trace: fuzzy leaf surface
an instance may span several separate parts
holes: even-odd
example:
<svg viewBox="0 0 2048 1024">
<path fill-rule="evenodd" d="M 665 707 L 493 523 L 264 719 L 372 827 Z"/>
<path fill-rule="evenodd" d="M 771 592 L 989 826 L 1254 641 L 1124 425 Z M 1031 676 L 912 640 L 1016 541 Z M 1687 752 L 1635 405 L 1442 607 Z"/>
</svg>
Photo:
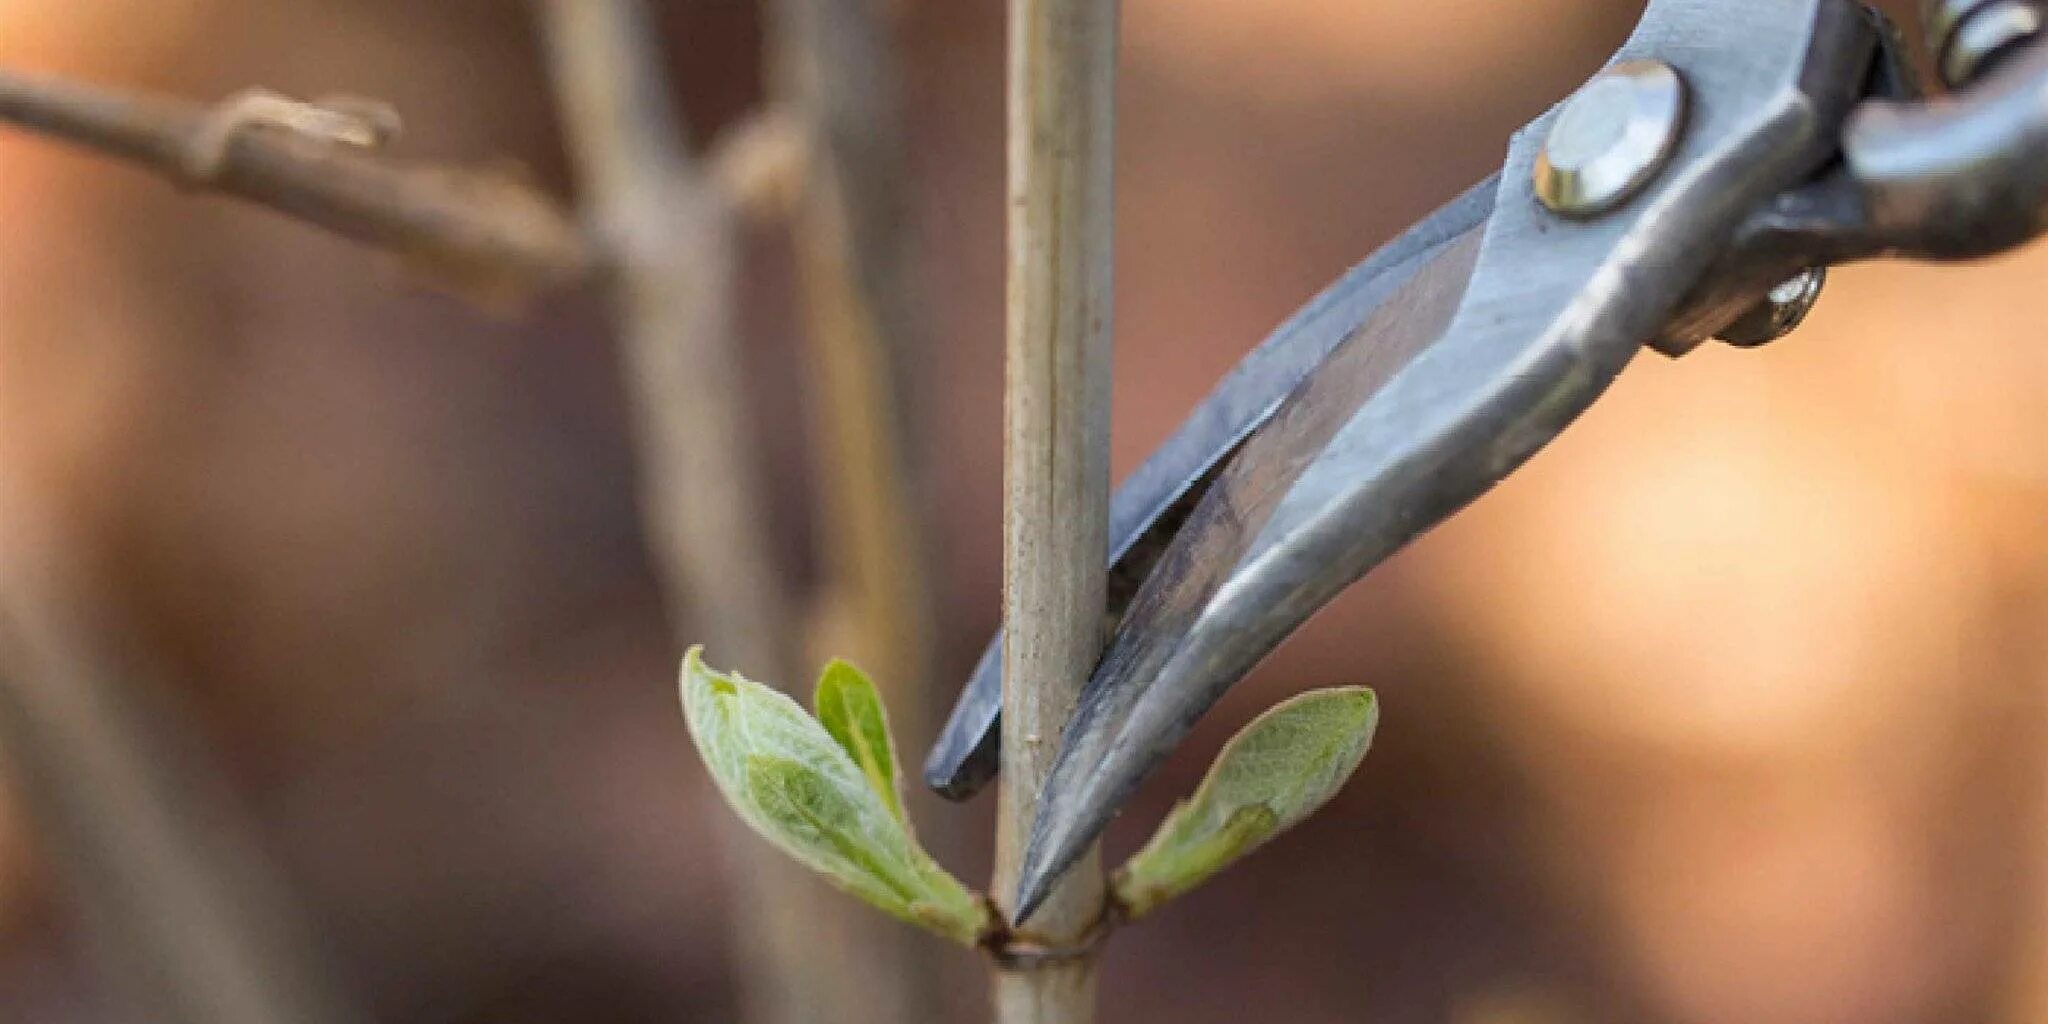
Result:
<svg viewBox="0 0 2048 1024">
<path fill-rule="evenodd" d="M 1379 718 L 1375 693 L 1363 686 L 1315 690 L 1295 697 L 1261 714 L 1228 742 L 1193 795 L 1174 808 L 1145 847 L 1120 869 L 1114 880 L 1117 896 L 1134 918 L 1191 889 L 1328 803 L 1355 770 L 1369 747 Z"/>
<path fill-rule="evenodd" d="M 969 945 L 991 925 L 986 905 L 934 861 L 911 835 L 898 804 L 887 803 L 862 768 L 827 728 L 784 694 L 735 673 L 723 673 L 705 666 L 696 647 L 683 660 L 680 683 L 683 710 L 692 739 L 724 801 L 758 834 L 841 889 L 891 915 Z M 887 750 L 886 721 L 878 719 L 884 745 Z"/>
</svg>

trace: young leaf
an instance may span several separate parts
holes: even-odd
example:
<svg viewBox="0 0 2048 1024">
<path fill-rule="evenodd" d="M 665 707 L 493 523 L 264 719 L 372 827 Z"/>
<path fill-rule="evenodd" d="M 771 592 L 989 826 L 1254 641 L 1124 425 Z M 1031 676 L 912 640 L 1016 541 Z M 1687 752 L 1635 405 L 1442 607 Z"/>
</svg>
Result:
<svg viewBox="0 0 2048 1024">
<path fill-rule="evenodd" d="M 1282 831 L 1300 822 L 1329 800 L 1356 769 L 1370 744 L 1378 719 L 1375 694 L 1362 686 L 1308 692 L 1274 707 L 1250 723 L 1227 744 L 1194 794 L 1174 808 L 1148 844 L 1118 871 L 1114 883 L 1117 896 L 1134 918 L 1193 888 Z"/>
<path fill-rule="evenodd" d="M 814 692 L 813 703 L 820 724 L 861 769 L 869 784 L 897 819 L 910 827 L 902 806 L 896 754 L 883 705 L 870 679 L 854 665 L 836 658 L 824 668 Z"/>
<path fill-rule="evenodd" d="M 692 648 L 683 661 L 680 684 L 684 714 L 693 740 L 723 798 L 754 831 L 843 890 L 896 917 L 970 945 L 991 925 L 986 905 L 931 859 L 910 834 L 899 810 L 887 803 L 842 745 L 794 701 L 767 686 L 704 666 L 699 648 Z"/>
</svg>

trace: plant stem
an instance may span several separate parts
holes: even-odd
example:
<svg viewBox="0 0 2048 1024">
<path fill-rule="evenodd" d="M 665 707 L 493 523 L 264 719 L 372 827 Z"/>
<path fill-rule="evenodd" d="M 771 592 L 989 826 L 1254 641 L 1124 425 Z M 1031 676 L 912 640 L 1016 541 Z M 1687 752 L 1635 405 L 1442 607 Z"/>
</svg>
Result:
<svg viewBox="0 0 2048 1024">
<path fill-rule="evenodd" d="M 643 502 L 656 564 L 675 623 L 714 639 L 714 656 L 773 680 L 793 680 L 797 661 L 786 582 L 763 529 L 765 501 L 755 477 L 762 464 L 752 444 L 733 322 L 734 213 L 729 199 L 687 150 L 642 0 L 547 0 L 539 5 L 566 134 L 596 222 L 614 254 L 613 286 L 642 477 Z M 867 911 L 781 858 L 764 855 L 753 835 L 723 818 L 726 865 L 734 881 L 735 957 L 745 1016 L 758 1024 L 776 1024 L 847 1019 L 847 1007 L 859 1006 L 873 968 L 858 937 Z"/>
<path fill-rule="evenodd" d="M 895 51 L 879 0 L 779 0 L 768 8 L 769 87 L 776 116 L 790 126 L 801 167 L 788 211 L 803 310 L 811 413 L 808 426 L 823 580 L 810 609 L 808 636 L 812 663 L 843 656 L 866 668 L 884 697 L 898 735 L 923 735 L 929 700 L 930 604 L 903 425 L 907 421 L 901 365 L 921 339 L 907 283 L 909 252 L 904 224 L 903 127 Z M 882 1024 L 940 1019 L 943 996 L 928 961 L 942 952 L 930 938 L 880 915 L 867 915 L 855 937 L 869 972 L 861 1000 L 835 1011 L 836 1022 Z"/>
<path fill-rule="evenodd" d="M 904 364 L 922 339 L 907 284 L 909 253 L 904 223 L 903 131 L 893 48 L 876 0 L 777 0 L 770 21 L 774 100 L 801 139 L 802 183 L 791 212 L 816 407 L 811 425 L 825 580 L 813 631 L 814 651 L 859 662 L 882 688 L 899 732 L 921 733 L 927 694 L 930 604 L 905 435 Z"/>
<path fill-rule="evenodd" d="M 191 189 L 227 194 L 306 220 L 355 240 L 404 255 L 492 297 L 515 297 L 571 283 L 588 274 L 595 257 L 574 225 L 546 197 L 511 174 L 402 161 L 382 153 L 257 126 L 227 136 L 216 166 L 195 177 L 191 156 L 232 112 L 172 98 L 116 91 L 60 80 L 0 71 L 0 121 L 146 168 Z"/>
<path fill-rule="evenodd" d="M 1006 641 L 1000 801 L 994 893 L 1000 903 L 1011 898 L 1040 792 L 1075 700 L 1101 650 L 1106 578 L 1111 337 L 1114 89 L 1118 10 L 1117 0 L 1009 0 L 1008 223 L 1004 556 Z M 998 1024 L 1083 1024 L 1094 1016 L 1096 962 L 1091 951 L 996 971 L 995 1008 Z M 1092 851 L 1079 861 L 1023 930 L 1032 941 L 1055 949 L 1084 942 L 1103 913 L 1106 893 L 1098 856 Z"/>
</svg>

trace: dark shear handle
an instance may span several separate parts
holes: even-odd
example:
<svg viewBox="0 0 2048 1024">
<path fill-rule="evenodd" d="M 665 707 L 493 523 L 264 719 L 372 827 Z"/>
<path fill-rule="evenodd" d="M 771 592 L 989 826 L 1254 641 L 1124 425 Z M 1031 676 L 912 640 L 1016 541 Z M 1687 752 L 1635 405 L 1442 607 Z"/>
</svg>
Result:
<svg viewBox="0 0 2048 1024">
<path fill-rule="evenodd" d="M 1998 253 L 2038 236 L 2048 224 L 2048 46 L 2037 41 L 2022 48 L 1955 93 L 1923 102 L 1866 101 L 1846 124 L 1843 145 L 1847 168 L 1864 193 L 1872 232 L 1896 251 L 1931 259 L 1962 259 Z"/>
</svg>

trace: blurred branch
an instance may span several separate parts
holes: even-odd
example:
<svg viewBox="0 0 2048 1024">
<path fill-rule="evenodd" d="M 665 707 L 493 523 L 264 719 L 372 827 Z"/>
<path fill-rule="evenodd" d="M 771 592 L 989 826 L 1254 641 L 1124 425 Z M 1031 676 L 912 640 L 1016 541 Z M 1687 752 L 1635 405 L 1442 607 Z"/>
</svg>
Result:
<svg viewBox="0 0 2048 1024">
<path fill-rule="evenodd" d="M 780 0 L 772 10 L 773 92 L 793 123 L 805 158 L 794 206 L 794 230 L 816 399 L 812 433 L 827 581 L 814 642 L 821 650 L 860 662 L 884 690 L 901 729 L 915 734 L 923 729 L 930 640 L 930 605 L 905 436 L 906 357 L 920 336 L 908 287 L 903 160 L 904 135 L 892 43 L 872 0 Z"/>
<path fill-rule="evenodd" d="M 744 118 L 721 132 L 711 147 L 707 160 L 710 181 L 736 209 L 745 212 L 751 219 L 770 220 L 785 217 L 794 206 L 804 182 L 806 159 L 806 140 L 796 117 L 774 108 Z"/>
<path fill-rule="evenodd" d="M 212 771 L 197 741 L 112 652 L 121 649 L 116 632 L 82 614 L 83 605 L 57 585 L 23 591 L 27 574 L 18 574 L 0 599 L 0 748 L 48 851 L 85 923 L 84 931 L 136 998 L 143 1018 L 183 1024 L 345 1024 L 368 1019 L 346 1000 L 315 948 L 308 929 L 224 781 Z"/>
<path fill-rule="evenodd" d="M 612 250 L 617 319 L 637 428 L 645 513 L 673 612 L 686 609 L 717 657 L 770 679 L 792 681 L 797 661 L 789 594 L 765 532 L 766 505 L 755 477 L 763 463 L 752 440 L 758 429 L 745 415 L 745 382 L 737 356 L 732 293 L 735 240 L 731 200 L 687 152 L 645 9 L 638 0 L 541 0 L 539 6 L 564 128 L 594 222 Z M 733 907 L 741 941 L 737 958 L 750 1019 L 771 1024 L 852 1019 L 875 1000 L 899 965 L 877 962 L 865 908 L 831 891 L 788 862 L 760 854 L 752 837 L 728 822 L 728 865 L 737 877 Z"/>
<path fill-rule="evenodd" d="M 903 153 L 905 137 L 890 29 L 872 0 L 778 0 L 769 10 L 770 93 L 802 157 L 788 203 L 806 331 L 811 403 L 809 439 L 824 580 L 813 604 L 808 633 L 813 660 L 843 656 L 867 668 L 885 697 L 899 732 L 923 736 L 929 707 L 930 603 L 905 437 L 904 362 L 919 336 L 907 281 Z M 877 917 L 866 922 L 865 944 L 876 972 L 867 1004 L 839 1019 L 886 1022 L 935 1020 L 942 1015 L 935 976 L 915 958 L 935 951 L 924 937 Z"/>
<path fill-rule="evenodd" d="M 1112 290 L 1114 91 L 1117 49 L 1118 0 L 1010 0 L 1008 20 L 1008 202 L 1004 491 L 1005 641 L 1000 800 L 993 895 L 1010 913 L 1028 838 L 1062 732 L 1102 648 L 1106 578 Z M 996 968 L 995 1005 L 999 1024 L 1082 1024 L 1094 1018 L 1097 948 L 1090 938 L 1105 910 L 1106 893 L 1098 853 L 1092 848 L 1059 881 L 1019 934 L 1036 943 L 1081 951 L 1076 956 Z"/>
<path fill-rule="evenodd" d="M 753 428 L 743 413 L 745 384 L 737 356 L 732 301 L 734 230 L 731 206 L 687 154 L 657 55 L 646 50 L 655 36 L 637 0 L 543 0 L 541 9 L 567 139 L 593 222 L 611 250 L 617 316 L 637 420 L 648 521 L 675 601 L 688 605 L 699 628 L 716 639 L 718 657 L 784 681 L 795 666 L 784 650 L 789 599 L 766 539 Z"/>
<path fill-rule="evenodd" d="M 172 98 L 119 92 L 56 80 L 0 72 L 0 120 L 141 166 L 186 187 L 229 195 L 275 209 L 361 242 L 395 252 L 491 297 L 525 295 L 572 283 L 589 273 L 595 257 L 578 229 L 551 201 L 511 172 L 410 163 L 332 138 L 286 128 L 269 119 L 236 120 L 247 111 L 231 103 L 210 107 Z"/>
</svg>

